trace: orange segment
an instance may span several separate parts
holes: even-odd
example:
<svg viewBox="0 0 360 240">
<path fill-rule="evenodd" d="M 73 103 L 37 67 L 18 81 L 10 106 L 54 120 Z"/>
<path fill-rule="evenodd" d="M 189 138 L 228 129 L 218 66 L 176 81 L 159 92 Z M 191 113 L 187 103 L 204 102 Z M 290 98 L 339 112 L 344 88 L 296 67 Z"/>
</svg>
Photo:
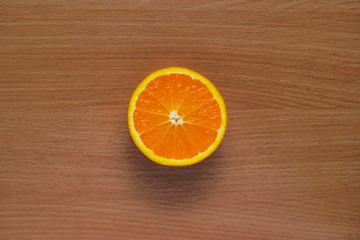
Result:
<svg viewBox="0 0 360 240">
<path fill-rule="evenodd" d="M 200 107 L 189 113 L 184 117 L 184 121 L 189 123 L 193 123 L 199 125 L 216 130 L 218 130 L 220 127 L 222 119 L 221 118 L 221 114 L 219 106 L 216 100 L 214 99 L 209 102 L 205 103 Z"/>
<path fill-rule="evenodd" d="M 155 127 L 152 129 L 144 133 L 140 134 L 141 139 L 146 146 L 150 149 L 154 149 L 157 145 L 161 144 L 163 139 L 172 126 L 172 124 L 168 122 L 165 122 L 165 123 Z"/>
<path fill-rule="evenodd" d="M 165 123 L 169 119 L 167 116 L 155 114 L 150 113 L 141 111 L 140 110 L 136 110 L 133 115 L 134 122 L 135 128 L 138 133 L 142 133 L 151 129 L 161 124 Z"/>
<path fill-rule="evenodd" d="M 198 80 L 195 79 L 191 81 L 191 85 L 189 86 L 189 90 L 183 103 L 179 110 L 179 114 L 181 115 L 185 115 L 194 110 L 198 108 L 200 108 L 205 104 L 213 99 L 213 95 L 212 94 L 206 86 L 206 85 L 202 83 Z"/>
<path fill-rule="evenodd" d="M 179 109 L 180 107 L 183 103 L 186 96 L 190 89 L 190 83 L 192 82 L 192 78 L 190 76 L 182 74 L 171 74 L 169 75 L 171 87 L 171 91 L 173 103 L 173 109 Z"/>
<path fill-rule="evenodd" d="M 175 143 L 175 126 L 173 125 L 172 124 L 170 128 L 168 131 L 165 136 L 157 146 L 153 149 L 154 153 L 161 157 L 167 158 L 169 159 L 173 158 Z"/>
<path fill-rule="evenodd" d="M 195 156 L 199 153 L 189 138 L 186 134 L 182 125 L 177 125 L 179 126 L 176 126 L 175 134 L 176 136 L 175 141 L 174 158 L 177 159 L 183 159 L 190 158 Z"/>
<path fill-rule="evenodd" d="M 169 111 L 152 96 L 149 92 L 145 91 L 143 91 L 139 96 L 137 101 L 136 104 L 136 109 L 145 112 L 153 113 L 158 114 L 169 115 Z"/>
<path fill-rule="evenodd" d="M 163 75 L 158 77 L 152 81 L 147 85 L 145 90 L 155 97 L 154 98 L 170 112 L 172 111 L 172 100 L 170 90 L 171 92 L 170 85 L 169 76 L 167 75 Z"/>
<path fill-rule="evenodd" d="M 165 68 L 151 74 L 141 82 L 133 94 L 130 100 L 128 112 L 128 122 L 130 133 L 134 141 L 141 151 L 152 160 L 161 164 L 175 166 L 182 166 L 194 164 L 202 160 L 211 154 L 219 145 L 225 133 L 227 122 L 226 108 L 223 100 L 220 94 L 212 83 L 200 74 L 184 68 Z"/>
<path fill-rule="evenodd" d="M 202 126 L 185 123 L 184 123 L 183 127 L 184 127 L 186 133 L 192 141 L 198 151 L 202 152 L 209 148 L 209 147 L 215 140 L 217 136 L 217 131 L 203 127 Z"/>
</svg>

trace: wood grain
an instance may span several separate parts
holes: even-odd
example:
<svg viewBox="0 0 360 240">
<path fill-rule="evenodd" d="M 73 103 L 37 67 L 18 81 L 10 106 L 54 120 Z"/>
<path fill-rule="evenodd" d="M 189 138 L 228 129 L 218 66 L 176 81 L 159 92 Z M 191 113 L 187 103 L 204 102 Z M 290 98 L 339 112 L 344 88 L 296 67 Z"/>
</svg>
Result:
<svg viewBox="0 0 360 240">
<path fill-rule="evenodd" d="M 223 0 L 218 1 L 114 1 L 15 0 L 0 2 L 0 240 L 38 239 L 263 239 L 360 239 L 360 2 L 343 0 L 323 1 L 304 0 L 278 1 Z M 137 84 L 148 74 L 160 68 L 170 66 L 188 67 L 205 75 L 218 87 L 228 107 L 229 123 L 226 135 L 220 148 L 208 159 L 191 167 L 176 168 L 157 165 L 142 155 L 133 143 L 127 130 L 126 115 L 128 101 Z"/>
</svg>

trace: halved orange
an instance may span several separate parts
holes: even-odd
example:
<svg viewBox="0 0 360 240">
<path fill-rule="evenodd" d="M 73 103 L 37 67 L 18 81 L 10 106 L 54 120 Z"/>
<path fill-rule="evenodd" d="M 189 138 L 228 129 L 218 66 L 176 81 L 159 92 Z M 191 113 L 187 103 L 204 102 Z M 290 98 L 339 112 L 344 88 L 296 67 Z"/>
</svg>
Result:
<svg viewBox="0 0 360 240">
<path fill-rule="evenodd" d="M 138 148 L 150 159 L 160 164 L 172 166 L 182 166 L 194 164 L 204 159 L 216 150 L 223 138 L 227 124 L 227 116 L 225 104 L 221 95 L 213 84 L 203 76 L 195 72 L 188 69 L 176 67 L 157 70 L 144 79 L 135 90 L 130 100 L 128 111 L 128 125 L 131 136 Z"/>
</svg>

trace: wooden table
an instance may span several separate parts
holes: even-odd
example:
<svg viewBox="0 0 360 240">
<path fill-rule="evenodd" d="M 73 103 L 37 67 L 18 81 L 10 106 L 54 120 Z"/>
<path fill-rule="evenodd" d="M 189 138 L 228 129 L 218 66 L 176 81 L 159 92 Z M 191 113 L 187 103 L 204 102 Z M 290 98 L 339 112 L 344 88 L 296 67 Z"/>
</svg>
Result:
<svg viewBox="0 0 360 240">
<path fill-rule="evenodd" d="M 3 0 L 0 4 L 0 239 L 8 240 L 107 239 L 222 239 L 360 239 L 360 2 L 343 0 L 323 1 L 304 0 L 278 1 L 225 0 L 221 1 L 113 1 L 85 0 L 77 1 Z M 194 166 L 177 168 L 157 165 L 142 155 L 130 138 L 126 120 L 128 101 L 134 89 L 145 76 L 158 69 L 171 66 L 187 67 L 204 75 L 216 85 L 226 101 L 229 120 L 227 133 L 219 149 L 208 159 Z"/>
</svg>

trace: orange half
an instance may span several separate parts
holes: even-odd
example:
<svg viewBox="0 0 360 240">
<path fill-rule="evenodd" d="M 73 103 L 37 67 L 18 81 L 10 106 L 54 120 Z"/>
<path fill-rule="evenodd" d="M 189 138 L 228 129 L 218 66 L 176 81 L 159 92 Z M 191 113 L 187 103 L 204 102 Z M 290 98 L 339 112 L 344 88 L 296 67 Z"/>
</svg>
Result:
<svg viewBox="0 0 360 240">
<path fill-rule="evenodd" d="M 159 70 L 151 74 L 142 81 L 134 92 L 130 100 L 128 111 L 128 125 L 131 136 L 138 148 L 150 159 L 160 164 L 171 166 L 184 166 L 194 164 L 204 159 L 216 150 L 223 138 L 227 124 L 227 116 L 225 104 L 221 95 L 213 84 L 203 76 L 195 72 L 188 69 L 176 67 L 172 67 Z"/>
</svg>

